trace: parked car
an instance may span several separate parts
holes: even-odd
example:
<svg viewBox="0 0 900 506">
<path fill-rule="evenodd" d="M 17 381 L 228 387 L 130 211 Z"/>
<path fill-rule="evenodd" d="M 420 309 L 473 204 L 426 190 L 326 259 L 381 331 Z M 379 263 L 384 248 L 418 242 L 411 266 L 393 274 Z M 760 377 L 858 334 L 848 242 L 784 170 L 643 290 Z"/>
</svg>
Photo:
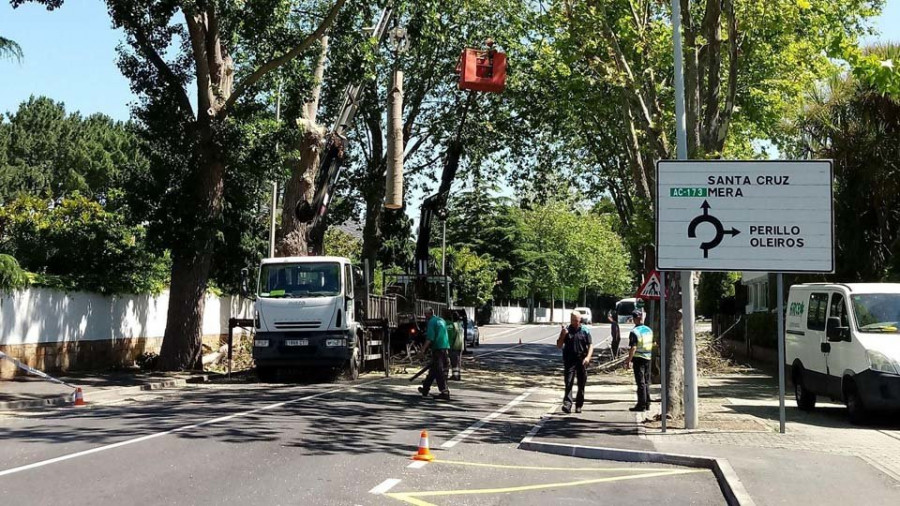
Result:
<svg viewBox="0 0 900 506">
<path fill-rule="evenodd" d="M 851 423 L 863 422 L 870 411 L 900 410 L 900 304 L 900 284 L 880 283 L 876 284 L 807 284 L 791 286 L 785 318 L 786 367 L 794 385 L 797 406 L 803 410 L 814 410 L 818 395 L 846 404 Z"/>
<path fill-rule="evenodd" d="M 465 334 L 466 344 L 471 346 L 476 347 L 480 346 L 480 333 L 478 327 L 474 321 L 468 318 L 465 323 Z"/>
<path fill-rule="evenodd" d="M 573 310 L 579 313 L 582 315 L 581 320 L 583 324 L 590 325 L 593 323 L 592 314 L 591 309 L 586 307 L 577 307 Z"/>
<path fill-rule="evenodd" d="M 621 324 L 625 324 L 632 323 L 632 314 L 636 307 L 637 299 L 633 298 L 620 299 L 616 304 L 616 310 L 618 317 L 618 322 Z"/>
</svg>

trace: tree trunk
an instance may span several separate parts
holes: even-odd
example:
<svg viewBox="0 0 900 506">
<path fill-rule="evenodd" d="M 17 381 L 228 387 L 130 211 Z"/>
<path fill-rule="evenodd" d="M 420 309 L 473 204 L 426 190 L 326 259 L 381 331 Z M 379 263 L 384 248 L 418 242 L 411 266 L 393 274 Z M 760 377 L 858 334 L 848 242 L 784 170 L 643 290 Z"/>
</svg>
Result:
<svg viewBox="0 0 900 506">
<path fill-rule="evenodd" d="M 373 275 L 382 241 L 382 220 L 384 196 L 386 190 L 384 172 L 386 167 L 383 158 L 378 150 L 378 156 L 371 159 L 367 176 L 369 180 L 369 188 L 364 194 L 366 202 L 366 211 L 363 235 L 362 258 L 368 261 L 369 275 Z"/>
<path fill-rule="evenodd" d="M 291 159 L 288 163 L 291 168 L 291 177 L 285 189 L 281 221 L 281 225 L 276 243 L 276 256 L 280 257 L 291 256 L 306 256 L 310 248 L 314 248 L 321 245 L 309 244 L 307 236 L 308 224 L 301 222 L 296 216 L 295 211 L 298 203 L 302 201 L 312 203 L 315 191 L 315 182 L 319 169 L 319 159 L 324 137 L 324 130 L 309 120 L 299 120 L 299 124 L 303 130 L 297 149 L 300 154 L 299 158 Z"/>
<path fill-rule="evenodd" d="M 323 146 L 326 133 L 325 129 L 316 123 L 321 93 L 321 87 L 330 39 L 326 36 L 321 38 L 321 51 L 314 75 L 315 80 L 311 98 L 303 107 L 298 124 L 301 134 L 297 149 L 300 154 L 299 158 L 291 159 L 288 163 L 291 169 L 291 176 L 285 190 L 283 204 L 281 226 L 277 235 L 275 255 L 279 257 L 292 256 L 306 256 L 309 252 L 322 250 L 322 237 L 309 237 L 308 232 L 308 224 L 297 219 L 295 212 L 298 204 L 302 201 L 312 204 L 316 190 L 315 183 L 318 176 L 321 150 Z"/>
<path fill-rule="evenodd" d="M 666 373 L 667 381 L 667 413 L 676 419 L 682 418 L 683 414 L 684 370 L 683 355 L 684 345 L 681 308 L 681 295 L 680 276 L 677 272 L 667 273 L 666 280 L 669 294 L 666 301 L 666 363 L 667 369 Z"/>
<path fill-rule="evenodd" d="M 198 168 L 189 188 L 195 188 L 194 193 L 184 196 L 186 222 L 194 225 L 194 237 L 182 246 L 173 249 L 173 262 L 167 321 L 159 361 L 160 369 L 169 371 L 199 368 L 202 350 L 202 326 L 206 292 L 213 255 L 215 234 L 220 228 L 223 199 L 225 164 L 220 158 L 220 150 L 214 137 L 212 124 L 201 125 Z"/>
</svg>

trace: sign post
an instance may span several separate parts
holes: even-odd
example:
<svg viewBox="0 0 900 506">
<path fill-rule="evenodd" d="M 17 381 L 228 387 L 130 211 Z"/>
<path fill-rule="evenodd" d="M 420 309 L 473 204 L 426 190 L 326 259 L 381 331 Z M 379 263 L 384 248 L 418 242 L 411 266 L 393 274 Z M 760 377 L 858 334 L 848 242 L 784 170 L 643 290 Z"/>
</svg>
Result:
<svg viewBox="0 0 900 506">
<path fill-rule="evenodd" d="M 828 160 L 784 161 L 678 161 L 658 161 L 656 216 L 657 269 L 689 271 L 757 271 L 778 273 L 778 320 L 780 428 L 785 431 L 784 383 L 783 273 L 834 273 L 832 170 L 832 162 Z M 685 411 L 687 428 L 696 400 L 687 389 L 696 386 L 688 372 L 695 371 L 696 365 L 691 352 L 685 325 Z M 685 275 L 682 281 L 684 293 L 693 287 L 691 278 Z M 693 319 L 692 306 L 684 305 L 684 320 Z"/>
<path fill-rule="evenodd" d="M 668 289 L 666 282 L 666 275 L 665 271 L 660 271 L 660 278 L 663 288 L 660 295 L 660 348 L 661 402 L 661 428 L 663 433 L 666 433 L 667 423 L 667 374 L 666 359 L 667 355 L 666 340 L 666 297 Z"/>
</svg>

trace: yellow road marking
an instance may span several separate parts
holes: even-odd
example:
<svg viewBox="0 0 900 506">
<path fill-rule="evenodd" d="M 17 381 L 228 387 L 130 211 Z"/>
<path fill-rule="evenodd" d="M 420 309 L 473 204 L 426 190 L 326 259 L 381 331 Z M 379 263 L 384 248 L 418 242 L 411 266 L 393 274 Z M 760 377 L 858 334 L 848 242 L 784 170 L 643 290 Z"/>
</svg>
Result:
<svg viewBox="0 0 900 506">
<path fill-rule="evenodd" d="M 617 472 L 640 472 L 671 471 L 674 469 L 634 468 L 608 468 L 586 467 L 581 468 L 559 467 L 525 466 L 506 465 L 455 461 L 443 460 L 436 459 L 432 463 L 448 464 L 455 465 L 504 469 L 531 470 L 554 471 L 574 471 Z"/>
<path fill-rule="evenodd" d="M 692 470 L 671 470 L 633 475 L 612 477 L 556 483 L 531 485 L 490 489 L 481 489 L 446 491 L 406 492 L 384 494 L 387 496 L 417 506 L 436 506 L 418 498 L 447 496 L 500 494 L 579 486 L 609 482 L 658 477 L 707 472 L 707 470 Z"/>
</svg>

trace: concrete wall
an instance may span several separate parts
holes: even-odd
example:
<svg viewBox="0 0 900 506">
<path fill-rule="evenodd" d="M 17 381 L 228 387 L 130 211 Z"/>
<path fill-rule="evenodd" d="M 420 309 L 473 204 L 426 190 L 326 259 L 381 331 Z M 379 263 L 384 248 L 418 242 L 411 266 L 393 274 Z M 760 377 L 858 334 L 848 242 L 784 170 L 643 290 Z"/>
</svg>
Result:
<svg viewBox="0 0 900 506">
<path fill-rule="evenodd" d="M 513 324 L 528 323 L 528 308 L 516 306 L 493 306 L 490 323 L 495 324 Z M 566 309 L 558 308 L 554 309 L 551 316 L 551 309 L 546 307 L 538 307 L 534 309 L 535 313 L 534 323 L 560 323 L 569 321 L 569 315 L 573 308 L 568 306 Z"/>
<path fill-rule="evenodd" d="M 76 292 L 68 293 L 42 288 L 33 288 L 0 296 L 0 350 L 36 368 L 49 371 L 131 365 L 135 357 L 147 351 L 158 352 L 165 329 L 169 295 L 167 291 L 158 296 L 144 295 L 106 296 L 94 293 Z M 207 296 L 203 322 L 204 340 L 214 343 L 227 333 L 227 321 L 229 317 L 250 317 L 252 304 L 235 297 L 223 297 Z M 1 361 L 0 366 L 0 377 L 9 378 L 13 372 L 8 361 Z"/>
</svg>

